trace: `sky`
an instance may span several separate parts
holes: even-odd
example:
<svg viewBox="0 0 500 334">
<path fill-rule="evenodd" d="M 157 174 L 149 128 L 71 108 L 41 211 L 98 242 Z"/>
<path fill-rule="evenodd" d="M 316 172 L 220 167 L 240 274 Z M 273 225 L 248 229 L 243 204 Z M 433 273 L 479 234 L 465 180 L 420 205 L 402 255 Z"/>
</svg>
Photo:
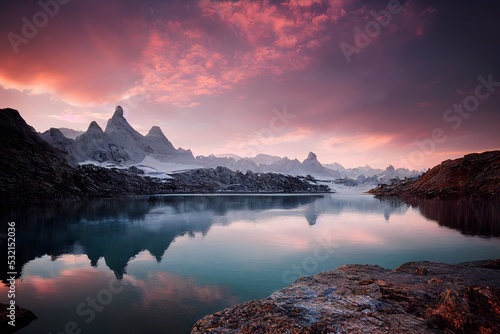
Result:
<svg viewBox="0 0 500 334">
<path fill-rule="evenodd" d="M 104 128 L 117 105 L 121 105 L 130 124 L 145 135 L 153 125 L 159 125 L 174 146 L 192 149 L 194 155 L 234 153 L 243 157 L 262 153 L 304 160 L 310 151 L 315 152 L 322 163 L 338 162 L 346 167 L 369 166 L 383 168 L 389 164 L 420 170 L 468 153 L 500 149 L 500 26 L 498 1 L 444 1 L 278 0 L 36 0 L 0 2 L 0 108 L 9 107 L 19 110 L 24 119 L 39 132 L 61 127 L 83 130 L 94 120 Z"/>
</svg>

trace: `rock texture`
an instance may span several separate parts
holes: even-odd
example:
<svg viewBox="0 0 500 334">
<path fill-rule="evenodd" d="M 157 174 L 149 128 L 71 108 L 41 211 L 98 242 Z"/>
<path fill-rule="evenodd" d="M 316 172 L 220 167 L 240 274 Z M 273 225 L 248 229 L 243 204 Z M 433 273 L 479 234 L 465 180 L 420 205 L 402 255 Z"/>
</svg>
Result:
<svg viewBox="0 0 500 334">
<path fill-rule="evenodd" d="M 254 300 L 205 317 L 194 325 L 191 333 L 388 333 L 404 333 L 408 334 L 427 333 L 498 333 L 500 326 L 500 260 L 492 260 L 455 265 L 427 262 L 419 262 L 407 263 L 394 270 L 387 270 L 378 266 L 366 265 L 347 265 L 330 272 L 321 273 L 315 276 L 299 278 L 294 284 L 279 291 L 264 300 Z"/>
<path fill-rule="evenodd" d="M 175 178 L 174 184 L 178 186 L 177 191 L 182 190 L 182 187 L 186 187 L 186 192 L 266 192 L 289 193 L 307 193 L 330 192 L 330 188 L 325 185 L 320 185 L 314 184 L 314 178 L 308 179 L 273 173 L 254 173 L 248 170 L 245 174 L 239 171 L 234 172 L 227 168 L 223 167 L 218 167 L 214 169 L 199 169 L 171 175 Z"/>
<path fill-rule="evenodd" d="M 447 160 L 429 170 L 417 180 L 408 179 L 393 183 L 392 185 L 382 185 L 374 189 L 369 191 L 369 193 L 382 196 L 414 196 L 437 197 L 463 196 L 496 195 L 500 195 L 500 151 L 489 151 L 489 152 L 469 154 L 459 159 L 451 160 Z"/>
</svg>

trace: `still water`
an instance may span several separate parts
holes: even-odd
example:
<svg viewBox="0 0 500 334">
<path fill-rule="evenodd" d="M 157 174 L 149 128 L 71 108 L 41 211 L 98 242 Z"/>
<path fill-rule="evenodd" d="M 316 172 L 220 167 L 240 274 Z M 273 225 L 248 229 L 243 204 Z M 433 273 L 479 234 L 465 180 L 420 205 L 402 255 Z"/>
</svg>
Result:
<svg viewBox="0 0 500 334">
<path fill-rule="evenodd" d="M 16 282 L 16 304 L 31 311 L 39 318 L 17 332 L 23 334 L 58 333 L 188 333 L 194 322 L 205 315 L 248 300 L 265 297 L 291 283 L 300 275 L 311 275 L 349 263 L 374 264 L 393 269 L 404 262 L 424 260 L 454 263 L 500 257 L 500 201 L 459 200 L 451 201 L 414 200 L 407 203 L 394 199 L 381 201 L 368 195 L 265 195 L 189 196 L 152 197 L 147 199 L 101 200 L 43 207 L 31 207 L 1 212 L 2 226 L 6 231 L 6 221 L 15 221 L 17 225 L 17 242 L 16 263 L 20 273 Z M 0 303 L 7 303 L 7 285 L 0 284 Z M 6 283 L 6 270 L 2 270 L 0 277 Z"/>
</svg>

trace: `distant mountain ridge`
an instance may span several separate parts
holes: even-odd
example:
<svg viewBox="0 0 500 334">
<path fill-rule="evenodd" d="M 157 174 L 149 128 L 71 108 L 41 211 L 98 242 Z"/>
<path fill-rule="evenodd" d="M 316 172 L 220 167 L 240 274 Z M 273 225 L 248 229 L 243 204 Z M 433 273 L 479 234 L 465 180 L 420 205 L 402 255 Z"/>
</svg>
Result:
<svg viewBox="0 0 500 334">
<path fill-rule="evenodd" d="M 166 139 L 158 128 L 153 128 L 147 136 L 138 135 L 127 128 L 122 119 L 123 116 L 119 109 L 115 120 L 109 125 L 117 127 L 120 133 L 107 135 L 95 122 L 91 123 L 88 130 L 74 140 L 64 137 L 59 129 L 51 129 L 45 135 L 60 147 L 55 147 L 43 140 L 35 130 L 25 122 L 17 110 L 7 108 L 0 110 L 0 182 L 0 206 L 7 204 L 40 203 L 98 198 L 159 194 L 190 193 L 248 192 L 263 193 L 308 193 L 331 192 L 330 188 L 309 179 L 270 173 L 255 174 L 249 171 L 245 174 L 220 167 L 216 169 L 197 169 L 179 173 L 164 179 L 149 176 L 134 166 L 122 168 L 104 168 L 90 164 L 73 166 L 68 162 L 89 151 L 102 159 L 134 159 L 133 154 L 140 155 L 146 148 L 152 154 L 162 154 L 146 144 L 159 143 L 166 144 Z M 191 151 L 175 150 L 172 154 L 187 155 Z M 168 150 L 168 145 L 160 145 L 161 149 Z M 121 143 L 117 142 L 117 138 L 124 139 Z M 122 128 L 127 132 L 123 133 Z"/>
<path fill-rule="evenodd" d="M 265 154 L 259 154 L 254 157 L 242 157 L 229 153 L 218 156 L 212 155 L 194 157 L 191 151 L 180 148 L 176 149 L 158 126 L 153 126 L 145 137 L 130 125 L 124 117 L 123 109 L 118 105 L 113 115 L 108 121 L 104 132 L 95 121 L 90 124 L 87 130 L 79 135 L 74 139 L 66 137 L 62 131 L 53 128 L 39 135 L 47 142 L 64 153 L 68 162 L 73 165 L 88 163 L 108 163 L 121 164 L 127 166 L 134 165 L 140 168 L 150 168 L 146 165 L 153 159 L 158 162 L 156 166 L 165 163 L 184 165 L 189 165 L 188 169 L 203 167 L 207 168 L 226 167 L 233 171 L 251 171 L 255 173 L 271 172 L 284 174 L 305 176 L 310 175 L 321 178 L 332 179 L 343 179 L 345 184 L 354 185 L 366 183 L 388 182 L 393 179 L 419 176 L 418 172 L 405 169 L 396 169 L 390 165 L 386 170 L 372 168 L 368 166 L 355 168 L 345 168 L 341 165 L 336 163 L 324 165 L 319 161 L 317 155 L 311 151 L 304 161 Z M 66 128 L 65 132 L 73 135 L 77 132 Z"/>
</svg>

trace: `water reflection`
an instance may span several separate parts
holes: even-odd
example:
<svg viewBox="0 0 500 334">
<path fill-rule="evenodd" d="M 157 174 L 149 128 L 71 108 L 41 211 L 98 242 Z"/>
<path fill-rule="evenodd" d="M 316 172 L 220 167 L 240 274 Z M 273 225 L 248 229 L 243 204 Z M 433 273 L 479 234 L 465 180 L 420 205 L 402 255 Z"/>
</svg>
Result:
<svg viewBox="0 0 500 334">
<path fill-rule="evenodd" d="M 475 198 L 437 199 L 424 199 L 412 198 L 405 201 L 413 207 L 418 208 L 419 212 L 425 217 L 438 223 L 439 225 L 458 230 L 466 235 L 473 235 L 489 237 L 496 237 L 500 236 L 500 198 L 491 199 Z"/>
<path fill-rule="evenodd" d="M 370 196 L 339 196 L 335 195 L 291 196 L 239 196 L 178 196 L 154 197 L 143 199 L 119 199 L 78 202 L 14 209 L 1 209 L 1 221 L 16 221 L 18 234 L 16 260 L 19 268 L 32 259 L 48 254 L 53 260 L 64 254 L 86 254 L 92 267 L 102 258 L 118 279 L 125 274 L 128 261 L 145 249 L 159 262 L 173 241 L 180 236 L 192 236 L 198 233 L 206 235 L 213 224 L 231 224 L 238 215 L 244 215 L 248 220 L 258 216 L 255 212 L 289 211 L 301 207 L 297 213 L 303 216 L 307 225 L 314 226 L 322 215 L 338 215 L 349 212 L 382 214 L 386 221 L 390 221 L 392 215 L 402 215 L 411 207 L 417 208 L 423 216 L 436 222 L 440 225 L 456 229 L 467 235 L 500 236 L 500 201 L 462 198 L 441 200 L 411 199 L 405 200 L 390 198 L 375 200 Z M 1 274 L 0 279 L 5 282 L 5 270 Z M 232 213 L 232 219 L 226 220 L 228 213 Z"/>
<path fill-rule="evenodd" d="M 61 332 L 67 320 L 75 320 L 85 333 L 137 333 L 186 333 L 194 322 L 202 316 L 241 302 L 266 296 L 290 283 L 288 279 L 332 269 L 347 263 L 368 263 L 394 268 L 404 262 L 422 260 L 440 261 L 452 263 L 489 258 L 499 255 L 500 239 L 465 237 L 457 231 L 438 226 L 449 226 L 471 234 L 498 235 L 498 203 L 483 203 L 465 200 L 454 202 L 424 201 L 405 202 L 395 198 L 380 200 L 367 196 L 333 194 L 308 196 L 241 196 L 178 196 L 137 199 L 88 201 L 2 211 L 0 219 L 17 221 L 18 269 L 23 266 L 22 279 L 17 280 L 19 304 L 35 312 L 39 319 L 23 330 L 23 334 Z M 124 288 L 90 325 L 75 311 L 77 306 L 88 297 L 96 296 L 111 283 L 122 283 Z M 313 258 L 318 249 L 327 249 L 328 256 L 311 264 L 307 260 Z M 5 302 L 7 286 L 0 284 L 0 302 Z M 470 230 L 470 219 L 479 221 L 479 228 Z"/>
<path fill-rule="evenodd" d="M 230 211 L 235 215 L 249 213 L 247 217 L 257 216 L 251 212 L 292 210 L 302 206 L 306 209 L 300 212 L 310 226 L 314 225 L 320 216 L 326 214 L 340 214 L 344 212 L 371 212 L 383 214 L 387 221 L 391 214 L 403 214 L 408 207 L 398 202 L 375 201 L 369 196 L 325 196 L 321 195 L 301 196 L 272 196 L 268 195 L 256 196 L 182 196 L 152 197 L 144 199 L 117 199 L 74 202 L 14 209 L 0 209 L 0 220 L 5 221 L 16 221 L 18 234 L 16 261 L 19 268 L 32 259 L 48 254 L 54 260 L 64 254 L 86 254 L 93 267 L 100 258 L 104 258 L 106 264 L 114 273 L 117 278 L 123 277 L 129 260 L 145 249 L 160 262 L 163 255 L 175 238 L 186 235 L 192 236 L 196 233 L 207 234 L 213 224 L 230 224 L 224 218 Z M 5 282 L 5 271 L 1 272 L 0 279 Z"/>
</svg>

